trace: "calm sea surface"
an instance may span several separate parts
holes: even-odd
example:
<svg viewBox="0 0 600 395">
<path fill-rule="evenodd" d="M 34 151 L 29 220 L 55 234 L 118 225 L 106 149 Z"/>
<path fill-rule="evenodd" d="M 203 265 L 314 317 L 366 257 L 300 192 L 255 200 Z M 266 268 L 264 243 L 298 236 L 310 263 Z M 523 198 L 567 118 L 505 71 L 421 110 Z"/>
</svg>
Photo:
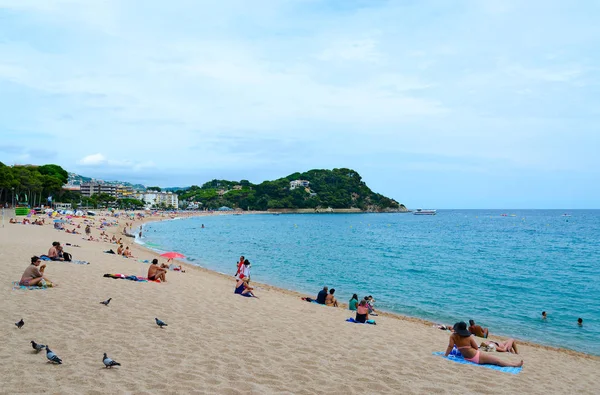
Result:
<svg viewBox="0 0 600 395">
<path fill-rule="evenodd" d="M 572 210 L 569 217 L 563 215 L 564 211 L 544 210 L 501 211 L 495 210 L 440 210 L 436 216 L 417 216 L 410 214 L 252 215 L 201 217 L 147 224 L 143 241 L 154 249 L 178 251 L 186 255 L 191 263 L 217 271 L 233 275 L 239 255 L 244 255 L 252 262 L 252 280 L 315 295 L 325 285 L 335 288 L 339 300 L 347 301 L 353 293 L 375 296 L 377 308 L 442 323 L 473 319 L 495 333 L 600 355 L 600 210 Z M 550 318 L 545 322 L 539 318 L 544 309 Z M 584 319 L 583 328 L 576 325 L 578 316 Z"/>
</svg>

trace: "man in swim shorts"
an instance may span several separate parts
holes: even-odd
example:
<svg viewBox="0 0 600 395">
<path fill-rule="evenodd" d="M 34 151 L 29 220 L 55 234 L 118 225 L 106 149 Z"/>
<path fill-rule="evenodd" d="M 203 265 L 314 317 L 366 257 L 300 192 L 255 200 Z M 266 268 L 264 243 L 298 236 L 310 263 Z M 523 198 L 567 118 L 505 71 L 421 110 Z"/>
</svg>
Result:
<svg viewBox="0 0 600 395">
<path fill-rule="evenodd" d="M 166 282 L 166 269 L 162 268 L 158 266 L 158 259 L 154 258 L 156 259 L 153 259 L 148 271 L 148 280 L 154 281 L 159 280 L 162 282 Z"/>
<path fill-rule="evenodd" d="M 489 331 L 488 328 L 483 328 L 480 326 L 475 324 L 474 320 L 469 320 L 469 325 L 470 325 L 468 329 L 470 333 L 478 337 L 488 338 Z"/>
</svg>

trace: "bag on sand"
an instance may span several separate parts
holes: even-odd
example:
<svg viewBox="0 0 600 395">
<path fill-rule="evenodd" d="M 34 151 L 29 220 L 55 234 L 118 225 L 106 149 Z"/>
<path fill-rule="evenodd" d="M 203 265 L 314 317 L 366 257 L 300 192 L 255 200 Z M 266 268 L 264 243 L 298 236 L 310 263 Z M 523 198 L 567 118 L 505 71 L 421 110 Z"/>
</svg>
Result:
<svg viewBox="0 0 600 395">
<path fill-rule="evenodd" d="M 64 261 L 68 261 L 68 262 L 72 261 L 72 256 L 71 254 L 67 252 L 63 252 L 63 257 Z"/>
</svg>

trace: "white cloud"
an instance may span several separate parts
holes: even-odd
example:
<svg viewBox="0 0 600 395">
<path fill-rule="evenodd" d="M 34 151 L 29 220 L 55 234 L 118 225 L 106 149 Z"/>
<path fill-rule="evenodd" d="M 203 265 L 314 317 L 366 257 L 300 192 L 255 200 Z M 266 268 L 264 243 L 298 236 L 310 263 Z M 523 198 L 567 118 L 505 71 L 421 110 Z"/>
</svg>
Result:
<svg viewBox="0 0 600 395">
<path fill-rule="evenodd" d="M 86 156 L 79 161 L 79 164 L 86 166 L 96 166 L 108 163 L 106 158 L 103 154 L 97 153 L 98 154 L 93 154 Z"/>
</svg>

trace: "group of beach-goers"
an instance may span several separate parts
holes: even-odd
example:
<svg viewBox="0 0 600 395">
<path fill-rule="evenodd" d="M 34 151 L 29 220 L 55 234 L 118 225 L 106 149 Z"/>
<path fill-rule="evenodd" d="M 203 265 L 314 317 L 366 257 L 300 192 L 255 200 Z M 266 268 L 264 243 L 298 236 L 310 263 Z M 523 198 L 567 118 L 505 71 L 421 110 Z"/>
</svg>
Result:
<svg viewBox="0 0 600 395">
<path fill-rule="evenodd" d="M 478 345 L 475 339 L 476 335 L 471 330 L 476 326 L 474 321 L 470 320 L 471 327 L 467 327 L 467 325 L 464 321 L 458 322 L 449 328 L 452 332 L 449 339 L 449 343 L 444 355 L 446 356 L 458 353 L 466 360 L 476 364 L 487 364 L 496 365 L 504 367 L 519 367 L 523 366 L 523 360 L 516 362 L 507 361 L 482 351 L 487 351 L 506 352 L 518 354 L 516 341 L 512 338 L 502 342 L 489 341 L 485 341 Z M 487 338 L 489 331 L 478 326 L 476 330 L 482 337 Z"/>
<path fill-rule="evenodd" d="M 250 284 L 250 268 L 251 266 L 250 261 L 243 256 L 241 256 L 239 260 L 236 264 L 237 269 L 235 275 L 236 283 L 234 293 L 242 296 L 249 297 L 257 297 L 254 293 L 254 288 Z"/>
</svg>

